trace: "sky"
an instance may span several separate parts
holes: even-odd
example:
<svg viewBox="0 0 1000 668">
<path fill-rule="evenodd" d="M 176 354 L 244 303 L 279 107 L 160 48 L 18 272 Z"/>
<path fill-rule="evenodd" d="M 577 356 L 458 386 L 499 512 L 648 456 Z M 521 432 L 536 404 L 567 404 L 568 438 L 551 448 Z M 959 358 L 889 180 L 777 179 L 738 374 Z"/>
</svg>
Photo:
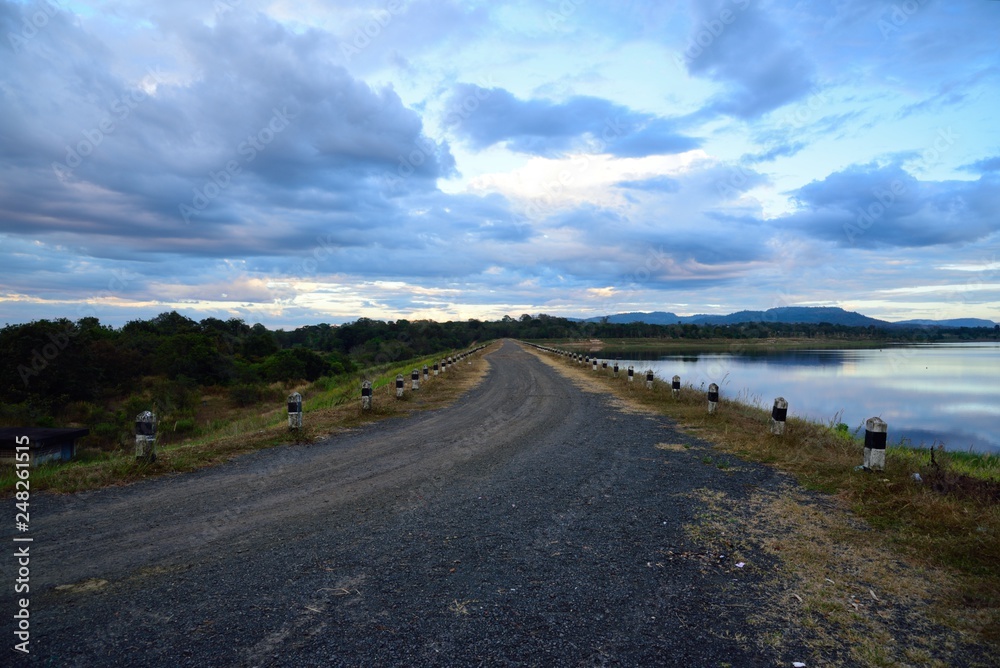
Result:
<svg viewBox="0 0 1000 668">
<path fill-rule="evenodd" d="M 114 326 L 174 309 L 192 318 L 239 318 L 278 329 L 367 318 L 461 320 L 543 313 L 573 317 L 660 310 L 686 315 L 791 306 L 836 306 L 884 319 L 978 317 L 1000 322 L 1000 2 L 989 0 L 670 1 L 228 0 L 0 2 L 0 324 L 92 316 Z"/>
</svg>

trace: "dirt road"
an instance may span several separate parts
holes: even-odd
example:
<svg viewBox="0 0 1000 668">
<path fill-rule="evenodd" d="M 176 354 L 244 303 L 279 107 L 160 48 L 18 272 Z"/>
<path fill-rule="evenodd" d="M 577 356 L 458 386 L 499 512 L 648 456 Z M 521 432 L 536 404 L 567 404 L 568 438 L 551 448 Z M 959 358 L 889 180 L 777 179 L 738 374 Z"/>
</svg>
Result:
<svg viewBox="0 0 1000 668">
<path fill-rule="evenodd" d="M 703 510 L 697 491 L 723 488 L 730 499 L 779 482 L 769 468 L 744 464 L 729 470 L 701 463 L 708 445 L 676 432 L 666 418 L 627 412 L 606 395 L 584 392 L 512 341 L 488 356 L 492 368 L 482 383 L 449 408 L 374 424 L 315 444 L 262 451 L 201 472 L 73 496 L 35 495 L 32 500 L 31 655 L 27 659 L 11 651 L 13 559 L 3 558 L 5 654 L 18 663 L 66 666 L 169 666 L 606 665 L 749 666 L 791 665 L 795 648 L 782 647 L 780 657 L 766 639 L 783 630 L 748 623 L 748 607 L 765 592 L 767 557 L 760 554 L 753 569 L 738 568 L 727 556 L 709 552 L 685 529 Z"/>
</svg>

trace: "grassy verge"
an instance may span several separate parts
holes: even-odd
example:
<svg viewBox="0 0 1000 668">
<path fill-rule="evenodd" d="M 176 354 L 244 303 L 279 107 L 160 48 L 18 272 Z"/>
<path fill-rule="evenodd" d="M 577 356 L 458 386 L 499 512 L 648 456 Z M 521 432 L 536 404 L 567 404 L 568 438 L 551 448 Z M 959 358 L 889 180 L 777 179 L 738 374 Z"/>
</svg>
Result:
<svg viewBox="0 0 1000 668">
<path fill-rule="evenodd" d="M 723 499 L 706 498 L 706 505 L 719 509 L 696 527 L 733 554 L 740 541 L 749 541 L 782 564 L 785 587 L 773 604 L 778 615 L 801 627 L 824 664 L 839 651 L 850 665 L 958 665 L 941 658 L 942 644 L 925 633 L 929 626 L 912 616 L 912 610 L 927 610 L 935 622 L 954 632 L 948 641 L 956 648 L 970 642 L 1000 646 L 1000 457 L 891 446 L 887 451 L 885 472 L 855 471 L 863 460 L 863 443 L 842 428 L 791 418 L 782 437 L 770 434 L 770 410 L 722 398 L 715 413 L 709 415 L 705 393 L 686 386 L 675 399 L 668 384 L 657 381 L 650 391 L 640 379 L 629 385 L 623 372 L 617 380 L 604 371 L 595 372 L 564 357 L 539 352 L 539 357 L 584 384 L 611 392 L 629 405 L 669 416 L 685 431 L 715 445 L 711 450 L 691 455 L 703 465 L 732 466 L 718 451 L 773 466 L 795 479 L 781 494 L 756 493 L 748 507 L 736 510 Z"/>
<path fill-rule="evenodd" d="M 208 409 L 200 419 L 196 436 L 170 439 L 170 425 L 160 424 L 159 429 L 165 443 L 157 445 L 157 457 L 154 463 L 136 462 L 133 445 L 112 451 L 86 451 L 71 462 L 41 465 L 31 471 L 31 489 L 68 493 L 133 482 L 148 477 L 185 472 L 222 463 L 237 455 L 261 449 L 294 443 L 308 443 L 372 421 L 408 414 L 415 410 L 433 409 L 448 405 L 480 381 L 490 365 L 482 356 L 493 347 L 477 353 L 454 365 L 445 373 L 421 382 L 419 391 L 411 391 L 410 371 L 430 366 L 452 352 L 389 364 L 351 374 L 286 388 L 288 393 L 297 391 L 303 395 L 303 428 L 294 432 L 287 427 L 287 410 L 284 399 L 237 409 L 229 405 L 224 394 L 207 398 Z M 361 412 L 360 385 L 364 378 L 373 382 L 373 410 Z M 0 474 L 0 495 L 11 495 L 16 478 L 13 468 L 5 468 Z M 404 398 L 395 397 L 395 377 L 402 373 L 405 379 Z"/>
</svg>

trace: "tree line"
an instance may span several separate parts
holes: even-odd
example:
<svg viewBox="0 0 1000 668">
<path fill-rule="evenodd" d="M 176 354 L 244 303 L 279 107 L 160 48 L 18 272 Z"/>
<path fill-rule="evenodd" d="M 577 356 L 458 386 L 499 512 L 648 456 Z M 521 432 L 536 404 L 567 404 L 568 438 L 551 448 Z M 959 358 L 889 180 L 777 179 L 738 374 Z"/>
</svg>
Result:
<svg viewBox="0 0 1000 668">
<path fill-rule="evenodd" d="M 101 324 L 97 318 L 44 320 L 6 326 L 0 332 L 0 423 L 24 426 L 53 423 L 57 416 L 88 422 L 95 418 L 65 415 L 68 406 L 87 413 L 113 410 L 131 396 L 155 394 L 158 403 L 182 411 L 191 406 L 205 387 L 225 388 L 236 405 L 248 405 L 260 400 L 269 384 L 308 381 L 355 372 L 361 368 L 467 347 L 476 342 L 508 337 L 531 340 L 604 338 L 679 339 L 736 339 L 798 337 L 932 341 L 996 338 L 996 328 L 885 329 L 839 325 L 756 322 L 733 325 L 719 325 L 583 322 L 542 314 L 487 321 L 372 320 L 365 317 L 344 325 L 316 324 L 289 330 L 273 330 L 235 318 L 193 320 L 172 310 L 147 320 L 134 320 L 119 328 Z M 128 419 L 128 405 L 120 419 Z"/>
</svg>

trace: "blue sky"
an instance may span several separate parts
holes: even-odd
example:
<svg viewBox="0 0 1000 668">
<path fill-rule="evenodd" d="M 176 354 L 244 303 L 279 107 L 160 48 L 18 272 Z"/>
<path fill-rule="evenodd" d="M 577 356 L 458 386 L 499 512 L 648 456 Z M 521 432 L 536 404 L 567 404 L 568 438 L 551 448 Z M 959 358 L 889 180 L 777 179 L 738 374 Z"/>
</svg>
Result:
<svg viewBox="0 0 1000 668">
<path fill-rule="evenodd" d="M 114 325 L 175 309 L 191 317 L 238 317 L 276 327 L 370 318 L 488 319 L 532 313 L 585 317 L 627 311 L 718 313 L 783 306 L 838 306 L 885 319 L 977 317 L 1000 321 L 1000 3 L 992 0 L 775 2 L 753 0 L 484 2 L 382 0 L 375 2 L 216 1 L 0 2 L 0 325 L 43 318 L 95 316 Z"/>
</svg>

